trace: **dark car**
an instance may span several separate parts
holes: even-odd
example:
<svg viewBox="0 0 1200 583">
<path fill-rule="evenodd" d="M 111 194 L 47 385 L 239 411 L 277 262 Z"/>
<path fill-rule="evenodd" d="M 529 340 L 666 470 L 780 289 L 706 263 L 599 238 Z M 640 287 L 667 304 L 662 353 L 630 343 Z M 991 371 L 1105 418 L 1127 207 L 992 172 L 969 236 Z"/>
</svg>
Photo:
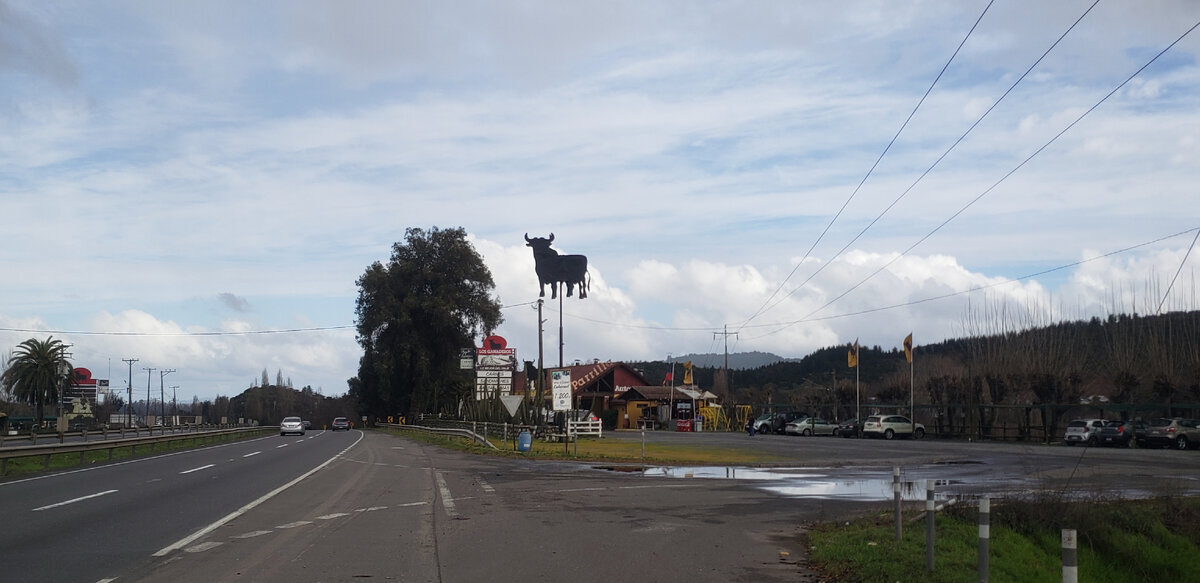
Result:
<svg viewBox="0 0 1200 583">
<path fill-rule="evenodd" d="M 1108 421 L 1095 434 L 1096 444 L 1103 446 L 1128 447 L 1133 445 L 1136 441 L 1141 441 L 1144 434 L 1145 425 L 1139 421 Z"/>
<path fill-rule="evenodd" d="M 834 436 L 849 437 L 859 437 L 861 433 L 861 428 L 858 419 L 850 419 L 840 422 L 834 432 Z"/>
<path fill-rule="evenodd" d="M 347 418 L 343 417 L 338 417 L 333 420 L 331 428 L 332 431 L 349 430 L 350 426 Z"/>
</svg>

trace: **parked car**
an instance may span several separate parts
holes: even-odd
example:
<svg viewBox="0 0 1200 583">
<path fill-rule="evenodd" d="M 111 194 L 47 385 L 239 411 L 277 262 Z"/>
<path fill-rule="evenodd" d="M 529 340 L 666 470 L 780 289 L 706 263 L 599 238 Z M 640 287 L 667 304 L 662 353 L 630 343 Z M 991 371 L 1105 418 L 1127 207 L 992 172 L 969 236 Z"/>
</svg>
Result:
<svg viewBox="0 0 1200 583">
<path fill-rule="evenodd" d="M 1097 445 L 1107 446 L 1126 447 L 1132 446 L 1136 442 L 1140 444 L 1144 436 L 1145 424 L 1140 421 L 1109 421 L 1096 433 Z"/>
<path fill-rule="evenodd" d="M 1073 446 L 1080 443 L 1084 443 L 1088 445 L 1095 445 L 1097 442 L 1097 434 L 1101 428 L 1105 425 L 1106 421 L 1102 419 L 1077 419 L 1069 422 L 1065 431 L 1064 442 L 1069 446 Z"/>
<path fill-rule="evenodd" d="M 755 433 L 762 433 L 770 431 L 771 424 L 774 414 L 769 413 L 761 415 L 758 417 L 749 421 L 746 428 L 748 431 L 752 426 Z"/>
<path fill-rule="evenodd" d="M 1148 424 L 1143 442 L 1146 447 L 1172 447 L 1183 450 L 1194 448 L 1200 443 L 1200 419 L 1176 418 L 1164 418 L 1154 419 Z"/>
<path fill-rule="evenodd" d="M 798 412 L 785 412 L 781 413 L 775 413 L 771 421 L 771 432 L 778 434 L 784 434 L 788 423 L 806 417 L 806 414 Z"/>
<path fill-rule="evenodd" d="M 834 432 L 834 436 L 849 437 L 859 437 L 861 432 L 860 424 L 858 418 L 854 418 L 840 422 Z"/>
<path fill-rule="evenodd" d="M 789 435 L 799 435 L 803 436 L 818 435 L 833 435 L 837 425 L 824 419 L 807 417 L 802 419 L 791 421 L 785 427 L 785 433 Z"/>
<path fill-rule="evenodd" d="M 331 430 L 334 431 L 344 430 L 348 431 L 350 428 L 350 426 L 347 418 L 343 417 L 336 417 L 333 421 L 331 426 Z"/>
<path fill-rule="evenodd" d="M 300 435 L 305 435 L 305 429 L 302 421 L 300 417 L 285 417 L 282 421 L 280 427 L 280 435 L 283 436 L 294 433 Z"/>
<path fill-rule="evenodd" d="M 923 424 L 917 423 L 902 415 L 875 415 L 867 418 L 863 424 L 862 433 L 864 437 L 882 437 L 889 440 L 899 436 L 919 439 L 924 437 L 925 431 Z"/>
</svg>

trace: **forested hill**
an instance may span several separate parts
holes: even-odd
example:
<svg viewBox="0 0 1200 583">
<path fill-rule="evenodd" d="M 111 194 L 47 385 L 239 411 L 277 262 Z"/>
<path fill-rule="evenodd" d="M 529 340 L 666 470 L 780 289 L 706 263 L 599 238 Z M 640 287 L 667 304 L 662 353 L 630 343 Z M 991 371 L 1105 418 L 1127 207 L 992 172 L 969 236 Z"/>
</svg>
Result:
<svg viewBox="0 0 1200 583">
<path fill-rule="evenodd" d="M 1099 395 L 1117 402 L 1200 402 L 1200 310 L 1152 316 L 1122 315 L 1036 327 L 1020 327 L 999 323 L 980 323 L 978 335 L 915 347 L 915 381 L 919 394 L 928 394 L 927 400 L 967 398 L 971 395 L 942 394 L 938 391 L 975 391 L 983 401 L 1062 402 Z M 784 360 L 745 370 L 734 370 L 735 355 L 729 355 L 734 399 L 755 400 L 762 391 L 801 391 L 842 390 L 854 383 L 856 373 L 864 391 L 887 396 L 889 392 L 908 391 L 910 369 L 901 349 L 860 346 L 860 370 L 847 367 L 847 345 L 819 349 L 798 360 Z M 693 358 L 696 384 L 712 388 L 720 362 L 704 366 L 700 358 Z M 631 363 L 655 383 L 662 381 L 671 364 L 660 362 Z M 676 382 L 682 378 L 677 365 Z"/>
</svg>

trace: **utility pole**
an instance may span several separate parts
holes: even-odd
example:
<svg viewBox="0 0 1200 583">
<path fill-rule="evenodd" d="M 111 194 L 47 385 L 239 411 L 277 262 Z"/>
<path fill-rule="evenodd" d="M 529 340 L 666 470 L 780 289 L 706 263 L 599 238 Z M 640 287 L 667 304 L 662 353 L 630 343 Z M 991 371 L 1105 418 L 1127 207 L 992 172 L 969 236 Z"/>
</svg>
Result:
<svg viewBox="0 0 1200 583">
<path fill-rule="evenodd" d="M 538 359 L 537 400 L 536 409 L 538 417 L 537 420 L 537 426 L 541 426 L 545 417 L 542 411 L 544 404 L 544 382 L 545 376 L 543 366 L 543 351 L 544 347 L 543 340 L 543 325 L 545 321 L 543 318 L 543 299 L 537 299 L 538 323 Z"/>
<path fill-rule="evenodd" d="M 162 421 L 165 417 L 165 393 L 163 385 L 163 379 L 166 374 L 176 372 L 176 369 L 165 369 L 160 371 L 160 414 L 159 418 L 165 428 L 166 422 Z"/>
<path fill-rule="evenodd" d="M 132 422 L 132 364 L 139 361 L 135 358 L 121 360 L 129 365 L 129 378 L 127 384 L 127 398 L 128 400 L 126 404 L 127 417 L 125 427 L 128 428 Z"/>
<path fill-rule="evenodd" d="M 714 332 L 714 337 L 719 335 L 724 336 L 724 357 L 725 385 L 726 397 L 731 390 L 731 377 L 729 372 L 728 357 L 728 337 L 731 335 L 738 337 L 738 332 L 729 333 L 726 324 L 723 332 Z"/>
<path fill-rule="evenodd" d="M 148 372 L 147 383 L 146 413 L 145 415 L 146 421 L 147 426 L 149 427 L 149 419 L 151 396 L 150 389 L 151 391 L 151 373 L 156 370 L 156 368 L 143 368 Z"/>
</svg>

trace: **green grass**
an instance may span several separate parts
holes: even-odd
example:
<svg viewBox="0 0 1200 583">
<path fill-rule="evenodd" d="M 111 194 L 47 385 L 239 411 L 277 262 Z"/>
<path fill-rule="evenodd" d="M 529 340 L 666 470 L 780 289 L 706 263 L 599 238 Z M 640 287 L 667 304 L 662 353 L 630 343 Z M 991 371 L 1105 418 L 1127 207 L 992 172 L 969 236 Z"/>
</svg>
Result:
<svg viewBox="0 0 1200 583">
<path fill-rule="evenodd" d="M 1049 499 L 1028 501 L 994 500 L 991 515 L 989 567 L 990 582 L 1061 582 L 1061 532 L 1065 527 L 1077 530 L 1079 580 L 1102 583 L 1196 580 L 1200 567 L 1200 500 L 1192 498 L 1162 498 L 1147 500 L 1101 500 L 1066 502 Z M 976 508 L 959 507 L 936 516 L 934 572 L 926 572 L 925 519 L 905 523 L 902 541 L 896 542 L 891 511 L 851 521 L 816 525 L 807 532 L 810 565 L 832 580 L 851 582 L 882 581 L 920 581 L 924 583 L 978 581 L 978 533 Z"/>
<path fill-rule="evenodd" d="M 619 463 L 726 465 L 754 465 L 786 462 L 786 458 L 766 454 L 749 449 L 700 447 L 686 444 L 674 445 L 647 443 L 643 458 L 641 442 L 623 439 L 581 438 L 578 443 L 567 443 L 533 441 L 529 452 L 515 452 L 511 437 L 506 443 L 489 435 L 489 440 L 501 450 L 496 450 L 476 444 L 465 438 L 451 437 L 408 430 L 385 429 L 390 433 L 462 451 L 528 459 L 543 459 L 574 460 Z"/>
</svg>

